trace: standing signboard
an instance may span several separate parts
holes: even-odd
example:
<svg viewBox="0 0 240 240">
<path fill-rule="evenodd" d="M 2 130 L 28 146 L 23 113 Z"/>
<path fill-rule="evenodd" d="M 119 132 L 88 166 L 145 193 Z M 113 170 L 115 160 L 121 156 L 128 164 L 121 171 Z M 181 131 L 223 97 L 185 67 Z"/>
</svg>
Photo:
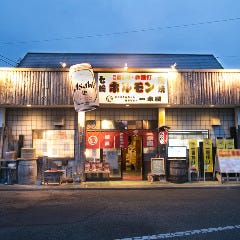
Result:
<svg viewBox="0 0 240 240">
<path fill-rule="evenodd" d="M 151 158 L 151 172 L 148 176 L 148 179 L 151 181 L 153 181 L 156 176 L 159 177 L 159 181 L 160 179 L 160 177 L 163 176 L 165 177 L 165 167 L 164 158 Z"/>
<path fill-rule="evenodd" d="M 229 178 L 229 174 L 235 174 L 234 178 L 233 176 L 232 178 L 235 180 L 239 180 L 240 168 L 240 149 L 218 149 L 217 152 L 215 166 L 215 170 L 217 173 L 216 177 L 221 183 L 224 180 L 223 175 L 224 174 L 226 175 L 227 181 Z"/>
<path fill-rule="evenodd" d="M 204 139 L 203 142 L 203 150 L 204 166 L 204 173 L 212 173 L 213 171 L 213 162 L 212 145 L 212 140 L 210 139 Z"/>
</svg>

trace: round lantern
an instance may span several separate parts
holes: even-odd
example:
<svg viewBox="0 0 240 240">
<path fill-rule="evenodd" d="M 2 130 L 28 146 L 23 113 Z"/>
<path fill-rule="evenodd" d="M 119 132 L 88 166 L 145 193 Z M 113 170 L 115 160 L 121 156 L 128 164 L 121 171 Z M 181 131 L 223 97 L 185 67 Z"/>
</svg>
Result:
<svg viewBox="0 0 240 240">
<path fill-rule="evenodd" d="M 83 111 L 90 111 L 95 109 L 99 106 L 98 91 L 96 82 L 94 76 L 93 70 L 90 64 L 86 63 L 80 63 L 82 64 L 77 64 L 70 67 L 69 74 L 73 87 L 73 99 L 75 110 L 78 112 Z"/>
</svg>

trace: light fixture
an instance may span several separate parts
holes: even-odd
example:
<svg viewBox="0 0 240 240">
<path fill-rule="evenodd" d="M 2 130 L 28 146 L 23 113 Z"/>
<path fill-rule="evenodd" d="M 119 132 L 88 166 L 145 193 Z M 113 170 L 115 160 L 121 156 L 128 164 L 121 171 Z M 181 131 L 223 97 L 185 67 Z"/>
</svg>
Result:
<svg viewBox="0 0 240 240">
<path fill-rule="evenodd" d="M 126 62 L 123 69 L 125 73 L 126 72 L 128 71 L 128 66 Z"/>
<path fill-rule="evenodd" d="M 68 65 L 64 62 L 60 62 L 61 67 L 64 68 Z"/>
<path fill-rule="evenodd" d="M 171 69 L 174 70 L 176 69 L 177 63 L 173 63 L 175 64 L 171 65 Z"/>
<path fill-rule="evenodd" d="M 31 104 L 28 104 L 25 106 L 30 107 L 31 107 Z"/>
</svg>

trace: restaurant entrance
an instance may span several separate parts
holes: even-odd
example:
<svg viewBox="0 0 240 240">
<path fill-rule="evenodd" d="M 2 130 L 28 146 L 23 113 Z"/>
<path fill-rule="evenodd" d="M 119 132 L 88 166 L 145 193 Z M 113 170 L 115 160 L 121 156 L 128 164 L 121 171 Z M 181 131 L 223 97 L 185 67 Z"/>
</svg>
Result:
<svg viewBox="0 0 240 240">
<path fill-rule="evenodd" d="M 124 148 L 121 149 L 122 163 L 122 179 L 125 180 L 142 180 L 142 136 L 129 136 L 128 139 L 128 147 Z"/>
</svg>

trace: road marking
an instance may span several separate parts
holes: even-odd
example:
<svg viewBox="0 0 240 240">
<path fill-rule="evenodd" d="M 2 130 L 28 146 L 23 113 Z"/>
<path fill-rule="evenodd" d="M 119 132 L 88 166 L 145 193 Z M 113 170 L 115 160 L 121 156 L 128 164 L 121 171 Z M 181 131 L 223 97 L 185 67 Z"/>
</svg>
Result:
<svg viewBox="0 0 240 240">
<path fill-rule="evenodd" d="M 233 225 L 231 226 L 217 227 L 202 229 L 196 230 L 192 230 L 180 232 L 171 233 L 152 235 L 138 237 L 134 237 L 117 239 L 115 240 L 154 240 L 172 238 L 186 236 L 194 235 L 199 234 L 205 234 L 214 232 L 227 231 L 227 230 L 240 229 L 240 225 Z"/>
</svg>

